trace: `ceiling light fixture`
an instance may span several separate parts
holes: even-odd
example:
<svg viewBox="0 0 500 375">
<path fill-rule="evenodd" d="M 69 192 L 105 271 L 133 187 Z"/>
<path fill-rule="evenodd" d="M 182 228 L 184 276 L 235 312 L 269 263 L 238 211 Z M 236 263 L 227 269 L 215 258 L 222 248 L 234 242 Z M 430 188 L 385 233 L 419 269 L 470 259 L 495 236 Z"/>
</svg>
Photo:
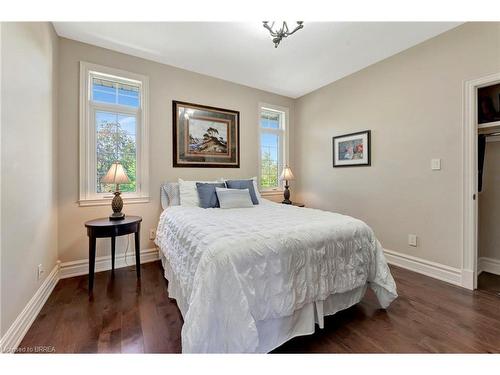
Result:
<svg viewBox="0 0 500 375">
<path fill-rule="evenodd" d="M 277 48 L 282 39 L 287 37 L 293 34 L 304 27 L 303 21 L 296 21 L 297 25 L 294 30 L 290 32 L 286 21 L 283 21 L 281 28 L 274 30 L 273 29 L 275 22 L 273 21 L 270 26 L 268 21 L 263 21 L 263 27 L 267 29 L 270 33 L 273 38 L 273 42 L 276 48 Z"/>
</svg>

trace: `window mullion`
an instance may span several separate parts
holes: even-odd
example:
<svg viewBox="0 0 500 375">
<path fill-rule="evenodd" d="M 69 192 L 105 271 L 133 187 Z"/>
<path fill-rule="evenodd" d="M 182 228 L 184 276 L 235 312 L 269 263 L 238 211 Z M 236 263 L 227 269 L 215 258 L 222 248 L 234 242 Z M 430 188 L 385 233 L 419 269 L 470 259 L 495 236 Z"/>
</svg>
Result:
<svg viewBox="0 0 500 375">
<path fill-rule="evenodd" d="M 140 109 L 131 107 L 123 106 L 119 104 L 106 104 L 90 101 L 91 105 L 97 109 L 99 110 L 113 112 L 117 112 L 121 114 L 132 115 L 136 115 L 139 113 Z"/>
</svg>

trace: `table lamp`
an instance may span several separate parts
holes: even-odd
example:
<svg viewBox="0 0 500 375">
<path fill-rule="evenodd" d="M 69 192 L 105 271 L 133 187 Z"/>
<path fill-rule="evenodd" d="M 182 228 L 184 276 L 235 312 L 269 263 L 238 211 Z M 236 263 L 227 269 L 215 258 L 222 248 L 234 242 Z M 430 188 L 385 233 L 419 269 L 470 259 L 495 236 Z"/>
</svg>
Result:
<svg viewBox="0 0 500 375">
<path fill-rule="evenodd" d="M 292 201 L 288 198 L 290 198 L 290 193 L 289 186 L 288 182 L 293 180 L 295 179 L 293 174 L 291 170 L 287 165 L 283 170 L 281 176 L 280 175 L 280 180 L 285 181 L 284 200 L 281 202 L 284 204 L 292 204 Z"/>
<path fill-rule="evenodd" d="M 113 212 L 109 217 L 110 220 L 121 220 L 125 218 L 125 215 L 121 211 L 123 207 L 123 201 L 120 195 L 119 186 L 121 184 L 126 184 L 131 182 L 127 175 L 123 167 L 120 162 L 116 162 L 111 165 L 109 170 L 105 176 L 101 180 L 102 183 L 111 184 L 115 184 L 116 188 L 113 199 L 111 204 Z"/>
</svg>

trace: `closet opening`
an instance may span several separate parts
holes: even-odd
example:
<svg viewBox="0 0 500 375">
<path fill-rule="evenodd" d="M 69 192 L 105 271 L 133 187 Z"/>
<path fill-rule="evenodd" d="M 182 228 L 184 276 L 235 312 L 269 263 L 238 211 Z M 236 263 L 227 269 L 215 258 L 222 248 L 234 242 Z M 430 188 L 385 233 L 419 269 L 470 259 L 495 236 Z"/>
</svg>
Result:
<svg viewBox="0 0 500 375">
<path fill-rule="evenodd" d="M 477 88 L 477 117 L 478 123 L 477 127 L 478 133 L 477 149 L 478 165 L 478 186 L 477 245 L 478 249 L 477 270 L 477 288 L 495 293 L 500 296 L 500 83 L 490 85 Z"/>
<path fill-rule="evenodd" d="M 463 255 L 462 262 L 461 283 L 464 288 L 485 290 L 500 296 L 500 72 L 464 82 L 463 162 L 462 211 L 462 241 Z"/>
</svg>

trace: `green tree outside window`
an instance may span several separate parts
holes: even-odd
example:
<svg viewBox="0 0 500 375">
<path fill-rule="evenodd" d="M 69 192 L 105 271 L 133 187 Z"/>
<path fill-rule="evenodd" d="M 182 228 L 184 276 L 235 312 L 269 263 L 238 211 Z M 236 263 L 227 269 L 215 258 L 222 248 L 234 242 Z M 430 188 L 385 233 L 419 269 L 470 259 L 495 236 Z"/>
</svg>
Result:
<svg viewBox="0 0 500 375">
<path fill-rule="evenodd" d="M 135 137 L 124 130 L 119 122 L 115 122 L 105 121 L 100 124 L 97 134 L 97 193 L 114 191 L 115 185 L 103 184 L 99 181 L 107 172 L 113 162 L 118 161 L 122 164 L 131 182 L 128 184 L 119 185 L 122 192 L 136 192 L 136 142 Z"/>
</svg>

